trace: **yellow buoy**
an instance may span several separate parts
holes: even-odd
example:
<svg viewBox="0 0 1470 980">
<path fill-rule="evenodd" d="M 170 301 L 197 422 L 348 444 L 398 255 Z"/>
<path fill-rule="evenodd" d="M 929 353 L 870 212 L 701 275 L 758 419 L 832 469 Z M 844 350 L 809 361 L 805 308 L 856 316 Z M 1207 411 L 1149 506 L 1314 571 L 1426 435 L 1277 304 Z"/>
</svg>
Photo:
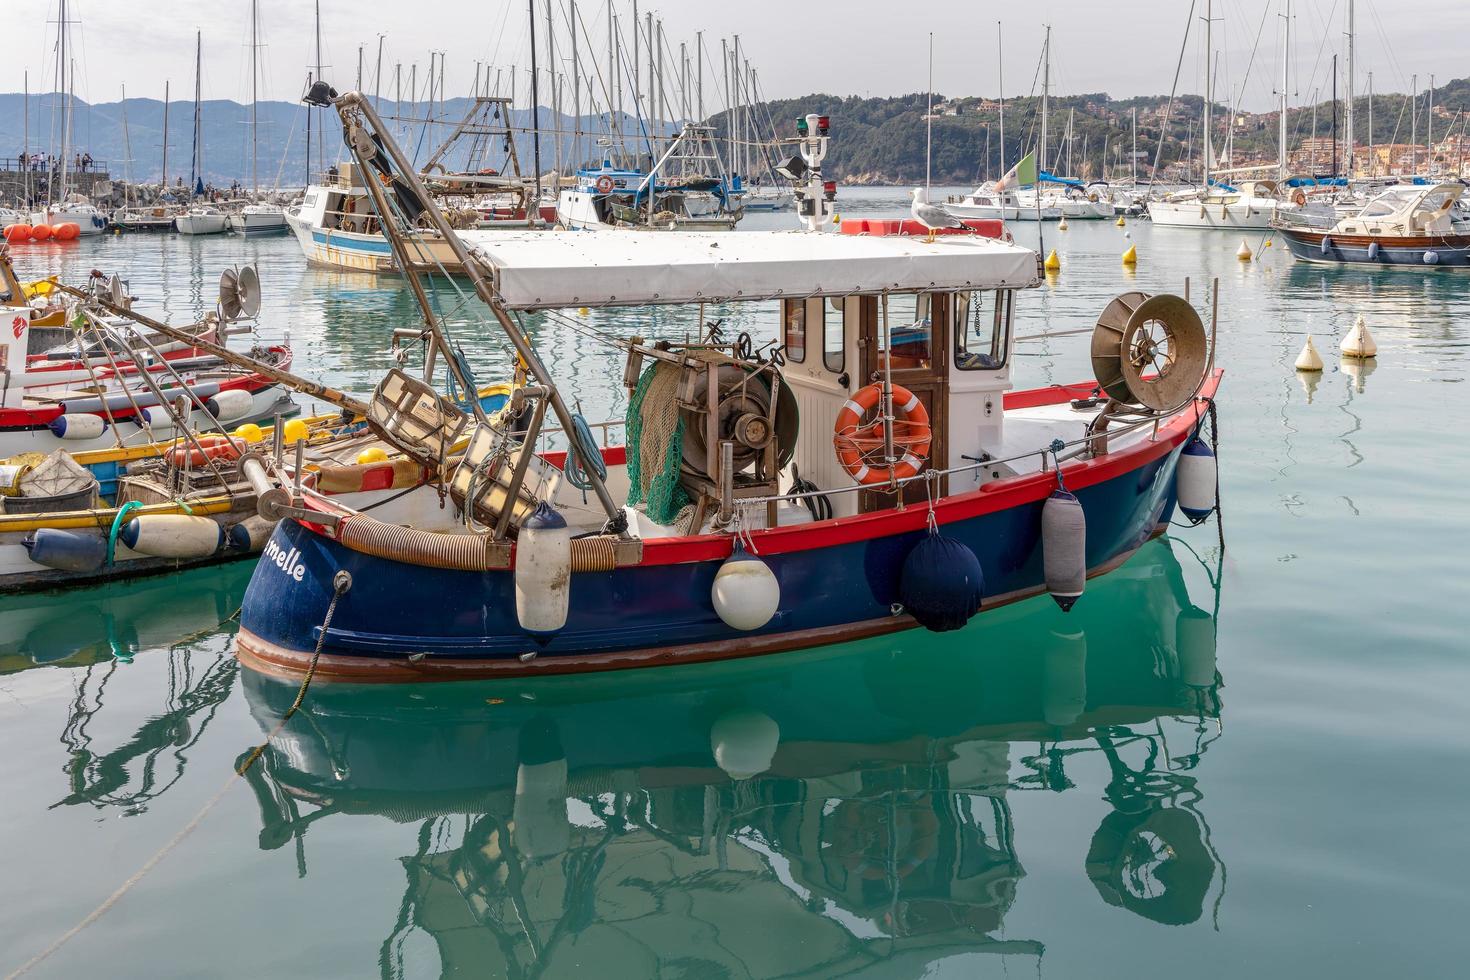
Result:
<svg viewBox="0 0 1470 980">
<path fill-rule="evenodd" d="M 1268 238 L 1263 242 L 1262 246 L 1261 246 L 1263 250 L 1272 246 L 1272 239 Z"/>
<path fill-rule="evenodd" d="M 1122 263 L 1126 266 L 1132 266 L 1137 264 L 1138 259 L 1136 250 L 1136 246 L 1130 244 L 1129 248 L 1122 254 Z"/>
<path fill-rule="evenodd" d="M 1124 227 L 1126 223 L 1124 216 L 1120 215 L 1117 219 L 1115 223 L 1117 227 Z"/>
<path fill-rule="evenodd" d="M 1296 370 L 1300 372 L 1321 372 L 1324 368 L 1324 364 L 1319 354 L 1315 348 L 1312 336 L 1309 334 L 1305 344 L 1296 360 L 1295 365 Z"/>
<path fill-rule="evenodd" d="M 374 446 L 365 449 L 357 456 L 356 460 L 358 464 L 367 464 L 384 462 L 388 459 L 388 455 L 384 449 L 378 446 Z"/>
<path fill-rule="evenodd" d="M 1061 264 L 1057 251 L 1054 248 L 1048 255 L 1044 262 L 1044 268 L 1048 271 L 1054 272 L 1060 270 Z"/>
<path fill-rule="evenodd" d="M 293 419 L 285 423 L 283 434 L 285 443 L 289 445 L 309 439 L 309 431 L 306 422 L 300 419 Z"/>
<path fill-rule="evenodd" d="M 1253 257 L 1253 253 L 1249 247 L 1247 241 L 1243 238 L 1237 251 L 1236 258 L 1243 262 L 1249 262 Z"/>
<path fill-rule="evenodd" d="M 259 443 L 263 438 L 264 434 L 261 428 L 257 424 L 251 423 L 247 423 L 234 430 L 233 435 L 238 438 L 242 439 L 249 444 Z"/>
<path fill-rule="evenodd" d="M 1376 343 L 1367 328 L 1364 317 L 1360 313 L 1356 318 L 1354 325 L 1341 345 L 1341 351 L 1344 356 L 1349 358 L 1364 359 L 1375 357 L 1377 352 Z"/>
<path fill-rule="evenodd" d="M 578 315 L 585 317 L 590 314 L 590 308 L 583 306 L 578 308 Z"/>
</svg>

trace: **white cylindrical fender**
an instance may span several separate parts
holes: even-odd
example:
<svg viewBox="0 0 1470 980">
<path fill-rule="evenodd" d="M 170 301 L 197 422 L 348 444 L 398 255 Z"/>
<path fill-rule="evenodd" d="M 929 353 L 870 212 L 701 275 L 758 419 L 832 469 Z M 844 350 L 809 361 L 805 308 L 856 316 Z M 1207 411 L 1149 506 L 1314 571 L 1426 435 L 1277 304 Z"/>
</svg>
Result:
<svg viewBox="0 0 1470 980">
<path fill-rule="evenodd" d="M 711 747 L 717 765 L 734 781 L 748 779 L 770 768 L 779 740 L 780 732 L 778 724 L 766 714 L 753 710 L 739 710 L 722 715 L 711 727 Z"/>
<path fill-rule="evenodd" d="M 1210 613 L 1196 606 L 1188 605 L 1179 612 L 1176 621 L 1176 644 L 1179 666 L 1180 678 L 1187 686 L 1195 688 L 1212 688 L 1216 682 L 1216 637 L 1214 621 Z"/>
<path fill-rule="evenodd" d="M 209 412 L 221 423 L 231 422 L 244 417 L 250 412 L 253 401 L 250 392 L 240 389 L 226 389 L 206 400 L 205 405 Z"/>
<path fill-rule="evenodd" d="M 174 435 L 176 428 L 168 411 L 163 408 L 155 406 L 142 408 L 139 423 L 140 427 L 145 421 L 156 440 L 161 441 Z"/>
<path fill-rule="evenodd" d="M 231 551 L 245 553 L 255 553 L 261 551 L 274 530 L 276 522 L 257 515 L 252 515 L 229 527 L 226 533 L 227 546 Z"/>
<path fill-rule="evenodd" d="M 1181 511 L 1190 519 L 1197 522 L 1202 520 L 1214 510 L 1216 501 L 1217 462 L 1215 455 L 1208 444 L 1196 436 L 1182 450 L 1178 465 L 1176 481 L 1178 503 Z"/>
<path fill-rule="evenodd" d="M 224 544 L 224 529 L 211 518 L 178 514 L 152 514 L 133 518 L 121 530 L 117 538 L 128 548 L 146 556 L 181 559 L 208 557 L 216 553 Z"/>
<path fill-rule="evenodd" d="M 1085 711 L 1087 692 L 1086 674 L 1087 640 L 1085 632 L 1065 633 L 1051 631 L 1050 641 L 1047 645 L 1042 661 L 1042 715 L 1046 724 L 1057 727 L 1065 727 L 1076 722 Z"/>
<path fill-rule="evenodd" d="M 723 562 L 715 577 L 711 591 L 711 601 L 721 620 L 734 629 L 748 631 L 762 628 L 773 618 L 780 604 L 780 587 L 775 575 L 764 561 L 748 553 L 737 538 L 734 544 L 731 556 Z"/>
<path fill-rule="evenodd" d="M 1076 497 L 1060 487 L 1048 497 L 1042 508 L 1041 531 L 1044 574 L 1047 589 L 1063 611 L 1069 611 L 1084 591 L 1087 571 L 1086 560 L 1086 524 L 1083 509 Z"/>
<path fill-rule="evenodd" d="M 517 847 L 522 853 L 534 858 L 551 857 L 566 851 L 570 842 L 570 825 L 567 806 L 568 784 L 568 763 L 564 757 L 543 762 L 518 765 L 512 813 L 514 824 L 513 838 Z"/>
<path fill-rule="evenodd" d="M 515 566 L 515 590 L 517 618 L 522 628 L 531 633 L 553 633 L 564 627 L 568 619 L 571 570 L 571 533 L 561 515 L 542 501 L 521 526 L 517 540 Z"/>
<path fill-rule="evenodd" d="M 48 423 L 48 428 L 58 438 L 70 441 L 91 440 L 102 436 L 106 428 L 106 419 L 97 415 L 77 413 L 66 413 Z"/>
</svg>

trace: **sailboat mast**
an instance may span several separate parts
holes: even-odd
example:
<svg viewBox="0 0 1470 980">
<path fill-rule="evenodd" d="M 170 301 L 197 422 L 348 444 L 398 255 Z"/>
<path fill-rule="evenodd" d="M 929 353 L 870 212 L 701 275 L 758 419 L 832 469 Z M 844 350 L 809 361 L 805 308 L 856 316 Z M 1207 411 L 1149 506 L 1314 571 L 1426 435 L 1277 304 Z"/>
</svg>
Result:
<svg viewBox="0 0 1470 980">
<path fill-rule="evenodd" d="M 571 154 L 570 165 L 574 169 L 578 166 L 581 158 L 581 120 L 582 116 L 578 34 L 577 28 L 578 22 L 576 4 L 575 0 L 569 0 L 569 29 L 571 41 L 571 60 L 573 88 L 573 121 L 571 141 Z"/>
<path fill-rule="evenodd" d="M 1132 133 L 1131 142 L 1130 170 L 1132 183 L 1136 189 L 1137 181 L 1137 109 L 1135 105 L 1132 110 L 1131 115 L 1131 129 Z"/>
<path fill-rule="evenodd" d="M 169 83 L 166 79 L 165 86 L 165 94 L 163 110 L 162 156 L 161 163 L 161 190 L 167 192 L 168 132 L 169 110 Z"/>
<path fill-rule="evenodd" d="M 29 72 L 25 69 L 24 74 L 23 123 L 23 150 L 24 164 L 22 168 L 24 177 L 25 206 L 28 208 L 32 206 L 31 165 L 29 149 Z"/>
<path fill-rule="evenodd" d="M 1355 130 L 1354 126 L 1355 88 L 1354 70 L 1355 56 L 1354 0 L 1347 0 L 1347 22 L 1346 39 L 1347 43 L 1346 64 L 1346 109 L 1344 123 L 1344 137 L 1346 161 L 1346 175 L 1351 179 L 1354 169 Z"/>
<path fill-rule="evenodd" d="M 1369 177 L 1373 177 L 1376 164 L 1376 160 L 1373 118 L 1373 72 L 1369 71 L 1368 76 L 1368 121 Z"/>
<path fill-rule="evenodd" d="M 60 1 L 59 42 L 59 68 L 63 103 L 62 142 L 60 166 L 60 200 L 64 201 L 67 195 L 71 124 L 73 107 L 71 95 L 72 87 L 71 78 L 75 73 L 68 70 L 68 55 L 66 41 L 68 30 L 65 0 Z M 50 196 L 52 203 L 56 202 L 57 197 L 55 187 Z"/>
<path fill-rule="evenodd" d="M 257 194 L 259 189 L 258 174 L 258 6 L 258 0 L 252 0 L 251 7 L 251 108 L 250 121 L 252 150 L 251 157 L 252 191 Z"/>
<path fill-rule="evenodd" d="M 1202 159 L 1203 185 L 1208 188 L 1210 181 L 1210 171 L 1212 163 L 1212 153 L 1210 135 L 1211 103 L 1213 96 L 1212 12 L 1212 0 L 1207 0 L 1205 18 L 1205 58 L 1206 66 L 1205 97 L 1202 122 Z"/>
<path fill-rule="evenodd" d="M 315 62 L 315 80 L 323 80 L 320 8 L 320 0 L 316 0 L 314 4 Z M 323 135 L 319 109 L 313 108 L 308 111 L 317 114 L 317 172 L 325 171 Z M 310 174 L 310 142 L 308 141 L 307 153 L 308 159 L 308 177 Z"/>
<path fill-rule="evenodd" d="M 533 164 L 535 174 L 535 202 L 532 208 L 528 208 L 528 216 L 539 212 L 542 194 L 539 110 L 539 94 L 537 74 L 535 28 L 535 0 L 528 0 L 528 16 L 531 65 L 530 77 L 531 85 L 530 98 L 532 122 Z"/>
<path fill-rule="evenodd" d="M 932 30 L 929 34 L 929 68 L 927 92 L 926 131 L 926 177 L 925 181 L 926 195 L 932 184 L 932 132 L 933 110 L 933 35 Z"/>
<path fill-rule="evenodd" d="M 1045 26 L 1043 82 L 1038 174 L 1047 169 L 1048 117 L 1049 107 L 1050 40 L 1051 32 L 1050 25 Z"/>
<path fill-rule="evenodd" d="M 1003 52 L 1002 27 L 1001 22 L 997 20 L 997 72 L 999 96 L 999 172 L 1003 175 L 1008 171 L 1005 166 L 1006 154 L 1004 115 L 1005 104 L 1004 99 Z"/>
<path fill-rule="evenodd" d="M 705 121 L 705 114 L 703 90 L 703 76 L 704 72 L 702 31 L 696 31 L 696 106 L 697 116 L 702 125 Z"/>
<path fill-rule="evenodd" d="M 1288 125 L 1290 70 L 1291 0 L 1284 0 L 1282 63 L 1278 144 L 1278 179 L 1283 180 L 1288 176 Z"/>
<path fill-rule="evenodd" d="M 196 31 L 196 80 L 194 96 L 193 129 L 193 136 L 191 152 L 191 194 L 202 178 L 201 107 L 202 32 Z"/>
</svg>

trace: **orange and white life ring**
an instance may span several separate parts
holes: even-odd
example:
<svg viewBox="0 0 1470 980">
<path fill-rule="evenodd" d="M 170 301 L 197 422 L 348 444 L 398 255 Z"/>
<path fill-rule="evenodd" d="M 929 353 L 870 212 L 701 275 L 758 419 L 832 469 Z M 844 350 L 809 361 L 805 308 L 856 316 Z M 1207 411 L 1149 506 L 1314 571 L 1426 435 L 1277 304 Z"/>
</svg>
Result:
<svg viewBox="0 0 1470 980">
<path fill-rule="evenodd" d="M 1292 198 L 1294 204 L 1300 207 L 1305 205 L 1307 201 L 1307 197 L 1303 190 L 1297 189 Z"/>
<path fill-rule="evenodd" d="M 604 175 L 597 178 L 595 185 L 596 189 L 599 193 L 606 194 L 611 192 L 614 188 L 614 181 L 610 176 Z"/>
<path fill-rule="evenodd" d="M 834 427 L 833 443 L 839 462 L 859 485 L 885 484 L 917 475 L 923 468 L 932 440 L 932 430 L 928 413 L 918 396 L 898 384 L 891 385 L 894 414 L 892 441 L 895 452 L 902 455 L 890 465 L 881 456 L 884 446 L 882 417 L 865 424 L 863 418 L 882 403 L 882 385 L 873 384 L 856 391 L 839 412 Z"/>
<path fill-rule="evenodd" d="M 200 436 L 195 440 L 197 446 L 192 443 L 182 442 L 178 444 L 170 451 L 169 458 L 172 465 L 176 467 L 182 467 L 187 463 L 191 467 L 200 467 L 206 465 L 209 460 L 231 460 L 238 459 L 247 447 L 243 439 L 224 436 Z"/>
</svg>

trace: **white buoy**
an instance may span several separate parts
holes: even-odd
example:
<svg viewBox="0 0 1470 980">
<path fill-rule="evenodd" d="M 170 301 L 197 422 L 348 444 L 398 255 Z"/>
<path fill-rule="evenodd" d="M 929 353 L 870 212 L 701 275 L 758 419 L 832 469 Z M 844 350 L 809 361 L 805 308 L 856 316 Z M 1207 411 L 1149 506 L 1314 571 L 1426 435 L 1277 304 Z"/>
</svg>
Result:
<svg viewBox="0 0 1470 980">
<path fill-rule="evenodd" d="M 721 715 L 711 727 L 711 747 L 716 763 L 731 779 L 736 781 L 748 779 L 769 769 L 779 742 L 780 731 L 777 723 L 766 714 L 753 710 L 740 710 Z"/>
<path fill-rule="evenodd" d="M 1198 522 L 1207 517 L 1216 507 L 1217 461 L 1212 448 L 1196 435 L 1189 441 L 1181 452 L 1176 475 L 1176 494 L 1180 509 L 1191 521 Z"/>
<path fill-rule="evenodd" d="M 1058 230 L 1063 231 L 1067 230 L 1069 227 L 1065 217 L 1062 217 L 1059 222 L 1058 226 Z"/>
<path fill-rule="evenodd" d="M 1066 727 L 1076 722 L 1085 711 L 1087 694 L 1086 665 L 1088 644 L 1086 632 L 1062 633 L 1053 630 L 1042 658 L 1042 715 L 1046 724 L 1056 727 Z"/>
<path fill-rule="evenodd" d="M 178 514 L 151 514 L 133 518 L 119 531 L 118 540 L 129 549 L 140 554 L 155 557 L 182 559 L 207 557 L 217 552 L 224 543 L 223 527 L 207 517 Z"/>
<path fill-rule="evenodd" d="M 1372 358 L 1376 356 L 1377 347 L 1367 327 L 1364 316 L 1360 313 L 1356 318 L 1353 326 L 1341 345 L 1341 351 L 1344 357 L 1360 359 Z"/>
<path fill-rule="evenodd" d="M 1298 377 L 1302 384 L 1308 404 L 1312 404 L 1317 389 L 1322 378 L 1322 371 L 1298 371 Z"/>
<path fill-rule="evenodd" d="M 1069 611 L 1084 591 L 1086 578 L 1086 536 L 1085 515 L 1078 499 L 1067 491 L 1059 488 L 1051 494 L 1043 505 L 1041 527 L 1044 575 L 1047 589 L 1063 611 Z"/>
<path fill-rule="evenodd" d="M 764 561 L 748 553 L 737 538 L 731 555 L 721 566 L 712 585 L 711 598 L 715 610 L 723 622 L 735 629 L 745 631 L 758 629 L 766 625 L 776 613 L 780 600 L 780 585 L 774 574 Z"/>
<path fill-rule="evenodd" d="M 1343 357 L 1340 361 L 1340 370 L 1352 380 L 1356 392 L 1360 394 L 1364 392 L 1366 380 L 1376 369 L 1376 358 L 1359 358 Z"/>
<path fill-rule="evenodd" d="M 228 389 L 219 392 L 205 401 L 205 406 L 211 415 L 221 423 L 230 422 L 243 418 L 250 412 L 253 401 L 250 392 L 239 389 Z"/>
<path fill-rule="evenodd" d="M 1253 253 L 1246 240 L 1242 238 L 1241 242 L 1236 254 L 1237 259 L 1244 262 L 1249 262 L 1253 257 Z"/>
<path fill-rule="evenodd" d="M 1296 370 L 1300 372 L 1321 372 L 1324 368 L 1324 364 L 1314 345 L 1312 337 L 1310 333 L 1295 363 Z"/>
<path fill-rule="evenodd" d="M 516 544 L 515 583 L 516 609 L 519 624 L 526 632 L 548 634 L 560 630 L 568 620 L 571 571 L 571 533 L 559 512 L 542 502 L 522 524 Z"/>
<path fill-rule="evenodd" d="M 101 416 L 81 413 L 68 413 L 60 416 L 48 423 L 49 430 L 58 438 L 70 441 L 90 440 L 100 437 L 106 429 L 106 421 Z"/>
</svg>

